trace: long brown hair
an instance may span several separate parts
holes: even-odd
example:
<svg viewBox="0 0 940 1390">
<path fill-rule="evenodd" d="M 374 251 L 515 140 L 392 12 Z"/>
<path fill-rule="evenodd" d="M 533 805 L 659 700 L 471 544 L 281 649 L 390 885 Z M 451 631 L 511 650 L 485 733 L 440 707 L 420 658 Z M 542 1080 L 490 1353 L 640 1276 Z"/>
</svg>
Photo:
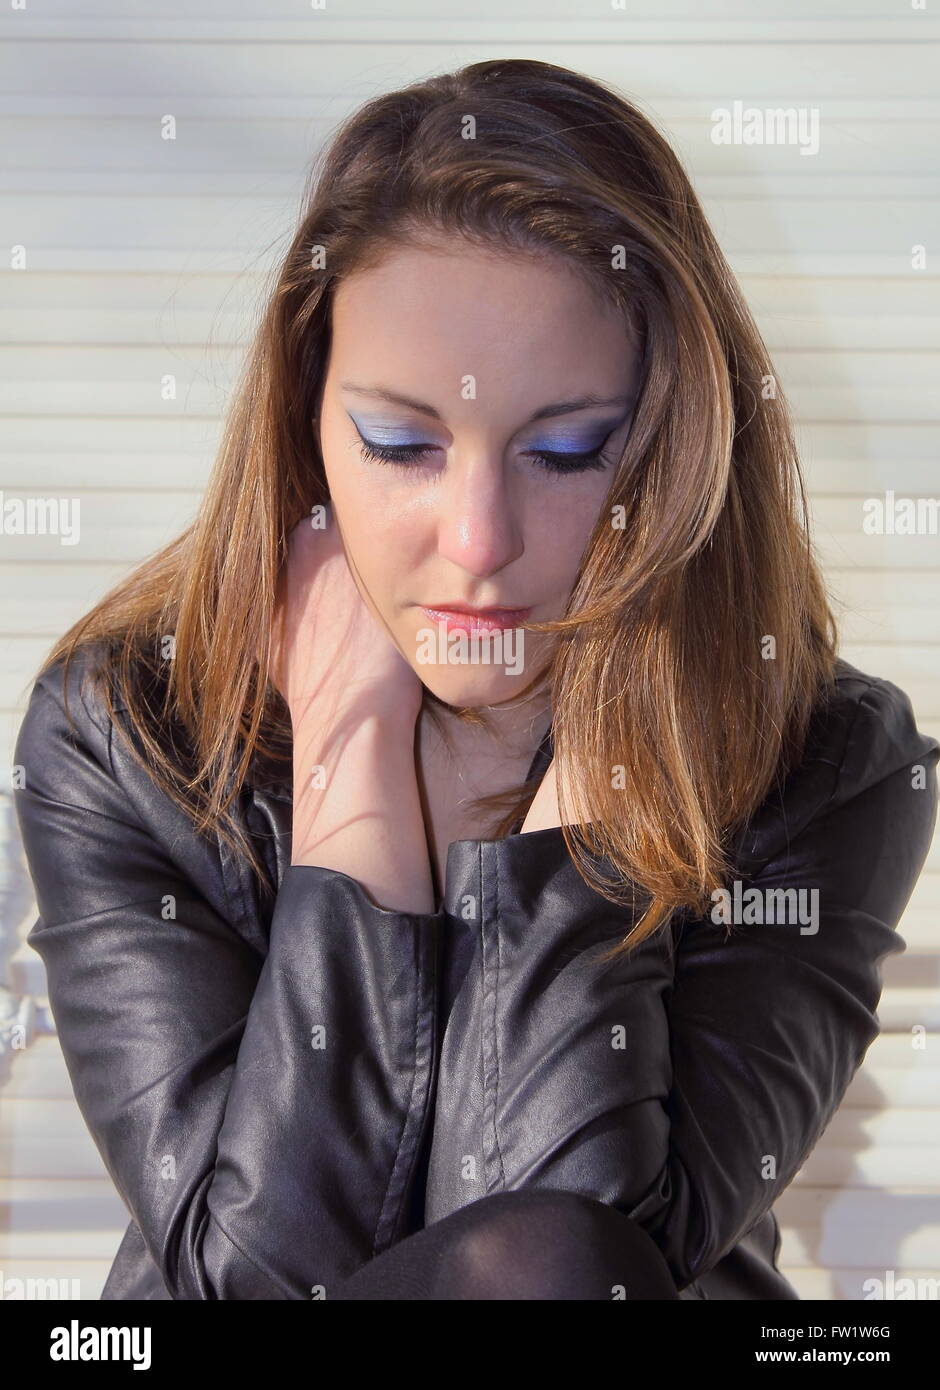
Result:
<svg viewBox="0 0 940 1390">
<path fill-rule="evenodd" d="M 643 900 L 644 912 L 620 951 L 650 935 L 678 907 L 700 912 L 730 870 L 729 839 L 801 756 L 813 708 L 833 678 L 837 633 L 809 539 L 806 501 L 789 411 L 760 335 L 677 156 L 645 114 L 605 85 L 562 67 L 531 60 L 490 60 L 373 99 L 347 119 L 311 170 L 303 210 L 245 363 L 209 486 L 193 526 L 127 577 L 57 642 L 42 668 L 92 642 L 104 642 L 107 706 L 119 694 L 154 780 L 189 811 L 198 830 L 228 838 L 261 869 L 231 807 L 259 750 L 285 757 L 285 709 L 268 677 L 277 585 L 291 528 L 328 494 L 312 425 L 325 369 L 332 297 L 342 277 L 377 262 L 394 245 L 453 235 L 509 252 L 560 256 L 636 330 L 643 345 L 642 382 L 629 438 L 589 543 L 564 618 L 531 627 L 558 634 L 547 679 L 565 843 L 585 881 L 614 903 Z M 535 790 L 529 783 L 515 791 L 497 834 L 519 821 Z M 193 753 L 188 768 L 165 736 L 171 720 Z M 147 671 L 165 692 L 158 708 L 147 695 Z"/>
</svg>

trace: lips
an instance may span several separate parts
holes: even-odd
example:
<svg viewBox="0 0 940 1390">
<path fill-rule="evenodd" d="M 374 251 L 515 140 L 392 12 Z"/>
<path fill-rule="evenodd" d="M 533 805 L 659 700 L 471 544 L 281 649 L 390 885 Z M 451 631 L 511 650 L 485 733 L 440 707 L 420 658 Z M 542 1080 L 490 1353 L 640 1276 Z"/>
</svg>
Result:
<svg viewBox="0 0 940 1390">
<path fill-rule="evenodd" d="M 531 608 L 495 608 L 472 609 L 459 606 L 450 606 L 435 608 L 422 606 L 422 609 L 434 623 L 444 623 L 448 630 L 494 630 L 510 628 L 525 620 L 531 612 Z"/>
</svg>

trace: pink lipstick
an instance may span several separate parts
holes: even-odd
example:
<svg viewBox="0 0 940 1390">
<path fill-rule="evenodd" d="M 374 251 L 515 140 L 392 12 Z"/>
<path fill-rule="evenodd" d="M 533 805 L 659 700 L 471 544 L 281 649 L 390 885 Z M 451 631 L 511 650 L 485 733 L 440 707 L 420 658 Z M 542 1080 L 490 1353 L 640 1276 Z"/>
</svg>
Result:
<svg viewBox="0 0 940 1390">
<path fill-rule="evenodd" d="M 531 612 L 531 608 L 490 608 L 474 609 L 463 606 L 449 606 L 431 607 L 422 605 L 422 609 L 434 624 L 443 623 L 448 630 L 494 630 L 512 628 L 527 618 Z"/>
</svg>

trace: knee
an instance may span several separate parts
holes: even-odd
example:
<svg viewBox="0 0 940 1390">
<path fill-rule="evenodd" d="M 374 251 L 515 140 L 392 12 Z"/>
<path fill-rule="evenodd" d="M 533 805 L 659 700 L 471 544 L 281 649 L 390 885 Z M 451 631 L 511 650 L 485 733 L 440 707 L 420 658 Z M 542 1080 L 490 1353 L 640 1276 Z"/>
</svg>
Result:
<svg viewBox="0 0 940 1390">
<path fill-rule="evenodd" d="M 660 1258 L 649 1237 L 627 1217 L 597 1200 L 567 1191 L 523 1190 L 493 1194 L 462 1210 L 467 1220 L 449 1249 L 443 1273 L 455 1291 L 451 1296 L 466 1298 L 533 1299 L 615 1298 L 622 1286 L 627 1298 L 667 1296 L 671 1293 L 644 1293 L 646 1271 Z"/>
<path fill-rule="evenodd" d="M 599 1234 L 609 1208 L 581 1194 L 562 1191 L 521 1189 L 496 1193 L 475 1202 L 465 1212 L 474 1212 L 474 1219 L 458 1241 L 459 1252 L 469 1265 L 485 1267 L 492 1254 L 497 1253 L 511 1259 L 513 1255 L 535 1257 L 566 1249 L 579 1250 Z"/>
</svg>

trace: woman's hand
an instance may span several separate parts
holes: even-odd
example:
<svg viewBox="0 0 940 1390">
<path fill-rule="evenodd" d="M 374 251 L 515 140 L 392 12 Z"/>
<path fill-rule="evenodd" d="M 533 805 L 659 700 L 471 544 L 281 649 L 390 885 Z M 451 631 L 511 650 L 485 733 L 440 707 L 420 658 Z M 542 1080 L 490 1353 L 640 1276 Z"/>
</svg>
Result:
<svg viewBox="0 0 940 1390">
<path fill-rule="evenodd" d="M 316 529 L 306 517 L 290 532 L 288 554 L 279 582 L 272 650 L 272 680 L 288 704 L 295 729 L 316 703 L 321 721 L 330 711 L 348 713 L 355 707 L 367 714 L 388 714 L 404 721 L 417 719 L 423 692 L 422 682 L 387 633 L 370 599 L 353 576 L 331 503 L 326 504 L 326 527 Z"/>
<path fill-rule="evenodd" d="M 433 912 L 434 903 L 427 844 L 414 761 L 415 726 L 424 686 L 385 630 L 350 569 L 336 519 L 328 505 L 326 527 L 314 529 L 306 517 L 290 534 L 288 557 L 280 580 L 273 638 L 272 678 L 288 704 L 293 729 L 293 787 L 292 864 L 331 868 L 358 880 L 378 906 L 394 911 Z"/>
</svg>

